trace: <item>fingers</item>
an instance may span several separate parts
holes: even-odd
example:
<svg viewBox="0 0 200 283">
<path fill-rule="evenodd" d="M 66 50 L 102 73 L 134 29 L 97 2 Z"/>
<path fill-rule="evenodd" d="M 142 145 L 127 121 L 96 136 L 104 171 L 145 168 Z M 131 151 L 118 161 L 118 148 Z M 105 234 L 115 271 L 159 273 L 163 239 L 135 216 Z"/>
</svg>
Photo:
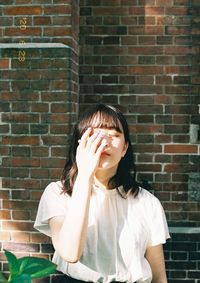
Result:
<svg viewBox="0 0 200 283">
<path fill-rule="evenodd" d="M 82 136 L 80 140 L 78 140 L 78 143 L 83 146 L 87 146 L 86 145 L 88 138 L 90 135 L 92 129 L 90 126 L 84 133 Z"/>
<path fill-rule="evenodd" d="M 98 133 L 96 134 L 95 134 L 94 138 L 89 141 L 88 140 L 88 145 L 90 149 L 91 154 L 92 153 L 95 153 L 100 145 L 103 141 L 103 136 Z"/>
<path fill-rule="evenodd" d="M 92 128 L 88 128 L 82 136 L 81 140 L 78 140 L 79 146 L 77 147 L 81 148 L 85 148 L 85 149 L 93 154 L 97 152 L 98 148 L 101 152 L 107 144 L 108 144 L 105 138 L 106 136 L 106 135 L 99 132 L 93 133 L 90 137 L 91 131 L 92 133 Z"/>
<path fill-rule="evenodd" d="M 103 151 L 107 145 L 107 141 L 105 140 L 103 140 L 97 149 L 96 152 L 97 157 L 100 158 L 100 156 Z"/>
</svg>

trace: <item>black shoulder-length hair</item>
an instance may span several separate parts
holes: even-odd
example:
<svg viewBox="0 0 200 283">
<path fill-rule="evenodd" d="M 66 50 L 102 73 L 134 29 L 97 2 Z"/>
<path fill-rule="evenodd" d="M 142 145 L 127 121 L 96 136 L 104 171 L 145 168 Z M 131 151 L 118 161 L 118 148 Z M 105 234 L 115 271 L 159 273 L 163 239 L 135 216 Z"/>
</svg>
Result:
<svg viewBox="0 0 200 283">
<path fill-rule="evenodd" d="M 136 167 L 135 167 L 133 151 L 129 135 L 129 131 L 127 122 L 124 116 L 120 110 L 112 106 L 104 104 L 96 104 L 83 113 L 80 117 L 77 123 L 74 128 L 67 158 L 62 174 L 61 179 L 63 187 L 63 192 L 64 192 L 70 195 L 72 194 L 73 188 L 77 175 L 78 171 L 76 161 L 76 152 L 78 145 L 78 141 L 81 137 L 88 127 L 104 128 L 117 130 L 119 132 L 123 132 L 125 138 L 125 142 L 129 145 L 128 146 L 126 153 L 121 159 L 118 166 L 116 174 L 109 181 L 109 188 L 118 188 L 118 192 L 124 197 L 129 193 L 137 195 L 139 191 L 139 184 L 136 180 Z"/>
</svg>

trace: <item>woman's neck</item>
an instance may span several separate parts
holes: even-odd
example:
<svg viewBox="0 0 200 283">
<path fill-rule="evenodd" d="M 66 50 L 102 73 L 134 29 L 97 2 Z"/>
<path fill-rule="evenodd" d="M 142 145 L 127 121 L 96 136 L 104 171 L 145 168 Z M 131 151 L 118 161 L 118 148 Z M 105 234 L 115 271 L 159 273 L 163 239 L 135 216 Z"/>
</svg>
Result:
<svg viewBox="0 0 200 283">
<path fill-rule="evenodd" d="M 101 187 L 105 189 L 110 189 L 109 186 L 109 182 L 112 177 L 116 174 L 116 169 L 114 170 L 109 170 L 105 172 L 104 170 L 98 170 L 95 175 L 94 179 L 94 183 L 97 187 Z"/>
</svg>

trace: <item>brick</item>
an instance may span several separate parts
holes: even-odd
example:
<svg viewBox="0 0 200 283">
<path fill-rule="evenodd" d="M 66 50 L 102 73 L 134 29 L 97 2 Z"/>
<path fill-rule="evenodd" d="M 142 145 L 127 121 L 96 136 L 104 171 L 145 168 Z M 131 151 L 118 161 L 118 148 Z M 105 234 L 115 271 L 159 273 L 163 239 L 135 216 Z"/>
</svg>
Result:
<svg viewBox="0 0 200 283">
<path fill-rule="evenodd" d="M 139 56 L 139 58 L 138 63 L 142 65 L 150 65 L 155 64 L 155 57 L 153 56 Z"/>
<path fill-rule="evenodd" d="M 163 72 L 163 67 L 161 66 L 137 66 L 135 67 L 128 67 L 128 73 L 133 74 L 139 74 L 137 75 L 142 74 L 147 74 L 151 75 L 153 71 L 155 75 L 156 74 L 162 74 Z"/>
<path fill-rule="evenodd" d="M 47 236 L 43 234 L 39 233 L 33 233 L 29 236 L 31 236 L 31 242 L 36 243 L 50 243 L 51 241 L 50 237 Z"/>
<path fill-rule="evenodd" d="M 22 178 L 23 179 L 17 178 L 19 179 L 14 179 L 10 180 L 9 184 L 10 188 L 14 188 L 16 189 L 12 194 L 13 199 L 18 199 L 23 198 L 21 199 L 28 198 L 29 198 L 29 192 L 17 191 L 17 189 L 24 188 L 34 189 L 38 188 L 40 184 L 38 180 L 33 180 Z"/>
<path fill-rule="evenodd" d="M 8 222 L 3 222 L 2 224 L 2 228 L 6 231 L 13 231 L 17 230 L 22 231 L 27 231 L 29 232 L 33 230 L 33 223 L 20 221 L 21 222 L 10 221 L 6 221 Z M 20 202 L 20 207 L 21 205 L 21 200 Z M 12 248 L 11 246 L 8 247 Z"/>
<path fill-rule="evenodd" d="M 172 123 L 172 116 L 170 115 L 156 115 L 156 118 L 155 119 L 157 124 L 167 124 L 165 123 L 170 124 Z"/>
<path fill-rule="evenodd" d="M 148 96 L 142 95 L 143 96 L 138 95 L 137 98 L 137 103 L 140 104 L 154 104 L 154 100 L 153 96 L 146 95 Z"/>
<path fill-rule="evenodd" d="M 9 17 L 10 18 L 2 16 L 1 15 L 0 21 L 0 25 L 3 26 L 9 26 L 13 24 L 13 19 Z"/>
<path fill-rule="evenodd" d="M 184 173 L 190 171 L 195 170 L 195 166 L 191 165 L 185 165 L 187 164 L 182 165 L 176 164 L 168 164 L 164 166 L 164 172 L 170 173 L 175 172 L 179 173 L 183 172 Z"/>
<path fill-rule="evenodd" d="M 187 7 L 183 7 L 179 6 L 181 7 L 166 7 L 166 11 L 165 9 L 166 14 L 171 15 L 171 14 L 174 15 L 187 15 L 188 11 L 188 8 Z"/>
<path fill-rule="evenodd" d="M 132 65 L 137 63 L 137 58 L 138 57 L 129 55 L 127 56 L 120 56 L 119 61 L 120 59 L 120 65 Z"/>
<path fill-rule="evenodd" d="M 0 69 L 9 69 L 10 63 L 10 59 L 8 59 L 4 58 L 6 59 L 2 58 L 0 60 Z"/>
<path fill-rule="evenodd" d="M 154 36 L 139 36 L 138 38 L 140 46 L 141 45 L 155 45 L 156 41 L 156 37 Z"/>
<path fill-rule="evenodd" d="M 20 210 L 16 210 L 12 212 L 12 220 L 28 220 L 30 219 L 30 215 L 29 211 Z"/>
<path fill-rule="evenodd" d="M 138 155 L 137 162 L 142 162 L 140 163 L 145 162 L 153 162 L 153 156 L 150 154 L 144 154 L 140 153 L 142 154 Z"/>
<path fill-rule="evenodd" d="M 167 1 L 163 0 L 156 0 L 156 4 L 158 7 L 162 6 L 160 7 L 165 6 L 172 6 L 174 1 L 172 0 Z"/>
<path fill-rule="evenodd" d="M 41 161 L 41 166 L 44 168 L 63 168 L 65 161 L 65 159 L 63 158 L 57 158 L 55 161 L 55 158 L 43 158 Z"/>
<path fill-rule="evenodd" d="M 52 158 L 53 156 L 57 157 L 61 157 L 65 156 L 66 152 L 66 148 L 64 147 L 55 147 L 51 149 L 51 154 Z"/>
<path fill-rule="evenodd" d="M 143 34 L 146 35 L 144 34 L 151 35 L 157 35 L 164 34 L 164 28 L 161 26 L 148 26 L 144 27 L 140 26 L 136 27 L 138 26 L 134 27 L 130 26 L 128 29 L 128 34 L 131 35 L 139 35 Z"/>
<path fill-rule="evenodd" d="M 170 143 L 172 140 L 170 135 L 164 134 L 159 134 L 155 136 L 155 143 Z"/>
<path fill-rule="evenodd" d="M 44 178 L 48 178 L 49 174 L 49 171 L 46 169 L 40 169 L 42 168 L 36 169 L 35 168 L 30 170 L 30 174 L 31 178 L 38 178 L 36 179 Z"/>
<path fill-rule="evenodd" d="M 190 48 L 192 47 L 181 47 L 183 46 L 175 47 L 176 46 L 170 47 L 171 46 L 165 48 L 165 54 L 171 54 L 169 55 L 178 54 L 191 54 L 196 50 L 192 49 Z"/>
<path fill-rule="evenodd" d="M 173 182 L 188 182 L 188 175 L 186 174 L 173 174 L 172 179 Z"/>
<path fill-rule="evenodd" d="M 49 151 L 47 147 L 43 146 L 35 146 L 31 148 L 32 157 L 33 156 L 42 157 L 47 156 L 49 155 Z"/>
<path fill-rule="evenodd" d="M 3 220 L 7 220 L 11 219 L 11 212 L 8 210 L 1 210 L 0 213 L 0 218 Z"/>
<path fill-rule="evenodd" d="M 149 75 L 144 76 L 140 75 L 141 76 L 136 76 L 135 79 L 137 84 L 151 84 L 149 85 L 153 84 L 154 80 L 153 76 Z"/>
<path fill-rule="evenodd" d="M 156 63 L 158 64 L 171 65 L 172 63 L 172 58 L 173 60 L 172 56 L 156 56 Z"/>
<path fill-rule="evenodd" d="M 11 236 L 12 238 L 12 242 L 23 243 L 30 243 L 30 233 L 24 232 L 12 232 Z"/>
<path fill-rule="evenodd" d="M 71 9 L 71 5 L 53 5 L 51 6 L 44 6 L 43 11 L 44 15 L 52 15 L 50 14 L 54 15 L 57 14 L 55 15 L 64 14 L 70 14 L 70 16 L 72 11 Z"/>
<path fill-rule="evenodd" d="M 160 6 L 156 7 L 154 6 L 150 7 L 146 6 L 148 7 L 145 7 L 145 15 L 160 15 L 164 14 L 165 10 L 164 11 L 164 7 L 158 7 Z"/>
<path fill-rule="evenodd" d="M 135 0 L 121 0 L 121 5 L 126 6 L 127 5 L 128 6 L 132 5 L 136 5 L 137 1 Z"/>
<path fill-rule="evenodd" d="M 157 36 L 157 44 L 160 45 L 158 44 L 163 45 L 171 45 L 173 42 L 173 40 L 171 36 Z M 168 54 L 168 47 L 165 48 L 167 52 L 164 53 Z M 175 48 L 173 47 L 170 49 L 174 50 Z"/>
<path fill-rule="evenodd" d="M 188 126 L 182 125 L 176 125 L 172 124 L 174 125 L 164 125 L 164 132 L 170 134 L 182 134 L 181 138 L 183 138 L 183 133 L 188 134 Z M 182 142 L 184 142 L 183 140 Z"/>
<path fill-rule="evenodd" d="M 120 17 L 122 25 L 136 25 L 137 23 L 137 17 L 131 16 L 127 16 L 129 15 L 122 17 Z"/>
<path fill-rule="evenodd" d="M 100 66 L 95 66 L 94 69 L 94 73 L 97 74 L 102 74 L 100 73 L 107 74 L 126 74 L 127 72 L 127 68 L 123 66 L 124 67 L 120 66 L 116 66 L 112 68 L 113 67 L 107 66 L 104 67 Z"/>
<path fill-rule="evenodd" d="M 31 5 L 33 6 L 20 6 L 10 7 L 6 7 L 3 9 L 4 13 L 4 15 L 15 15 L 13 16 L 20 15 L 27 15 L 42 14 L 42 8 L 41 6 L 37 6 Z"/>
<path fill-rule="evenodd" d="M 137 140 L 136 138 L 137 143 L 147 143 L 145 144 L 151 143 L 151 145 L 154 141 L 154 139 L 153 135 L 137 135 Z"/>
<path fill-rule="evenodd" d="M 156 83 L 159 84 L 164 85 L 169 84 L 170 86 L 173 82 L 173 77 L 168 75 L 169 76 L 165 75 L 159 76 L 160 75 L 156 76 Z"/>
<path fill-rule="evenodd" d="M 2 231 L 0 233 L 0 238 L 1 242 L 8 241 L 10 241 L 10 237 L 11 239 L 10 234 L 11 233 Z"/>
<path fill-rule="evenodd" d="M 4 243 L 4 248 L 11 251 L 15 252 L 19 252 L 23 250 L 25 252 L 38 252 L 39 250 L 39 249 L 38 245 L 34 244 L 28 244 L 30 245 L 19 243 Z"/>
<path fill-rule="evenodd" d="M 185 135 L 180 133 L 176 135 L 176 134 L 173 135 L 172 142 L 175 143 L 186 143 L 186 144 L 190 142 L 189 139 L 190 141 L 189 135 Z M 181 127 L 179 127 L 178 131 L 181 131 Z M 173 130 L 174 129 L 170 130 L 173 131 Z"/>
<path fill-rule="evenodd" d="M 109 15 L 107 16 L 113 15 L 117 16 L 118 15 L 123 16 L 121 15 L 126 15 L 128 14 L 128 10 L 127 7 L 122 7 L 118 6 L 120 7 L 93 7 L 93 15 L 96 16 L 102 16 L 102 15 L 106 16 Z"/>
<path fill-rule="evenodd" d="M 24 137 L 16 137 L 12 136 L 14 137 L 6 136 L 8 137 L 4 136 L 2 140 L 2 144 L 7 145 L 38 145 L 40 144 L 39 137 L 30 136 Z"/>
<path fill-rule="evenodd" d="M 29 159 L 31 158 L 20 157 L 16 157 L 13 159 L 9 160 L 9 159 L 7 160 L 3 159 L 3 160 L 6 166 L 7 165 L 11 165 L 15 167 L 38 167 L 40 164 L 40 160 L 35 158 Z"/>
<path fill-rule="evenodd" d="M 144 7 L 138 7 L 140 6 L 136 7 L 138 6 L 132 6 L 134 7 L 129 7 L 129 13 L 127 13 L 134 16 L 137 15 L 144 15 Z"/>
<path fill-rule="evenodd" d="M 157 18 L 157 22 L 156 20 L 157 25 L 171 25 L 169 26 L 173 25 L 174 20 L 173 16 L 169 15 L 171 16 L 167 15 L 168 16 L 164 15 L 161 15 L 163 16 L 158 15 Z"/>
<path fill-rule="evenodd" d="M 162 149 L 160 145 L 150 144 L 142 144 L 135 146 L 135 152 L 145 152 L 147 153 L 152 152 L 150 153 L 154 152 L 158 152 L 158 153 L 162 151 Z"/>
<path fill-rule="evenodd" d="M 171 181 L 171 177 L 170 174 L 161 174 L 157 173 L 156 175 L 155 173 L 155 181 L 158 182 L 167 182 Z M 163 195 L 164 193 L 162 193 L 162 200 L 164 200 L 165 198 L 166 201 L 170 199 L 169 193 L 165 193 L 165 196 L 163 199 Z M 159 196 L 160 197 L 161 197 L 160 193 Z M 157 195 L 158 197 L 158 194 Z"/>
<path fill-rule="evenodd" d="M 168 36 L 168 34 L 171 35 L 178 35 L 183 34 L 181 35 L 186 35 L 190 34 L 190 28 L 186 26 L 184 27 L 180 26 L 172 27 L 168 26 L 167 28 L 166 26 L 165 32 Z"/>
<path fill-rule="evenodd" d="M 67 25 L 71 25 L 71 19 L 70 15 L 64 15 L 57 17 L 59 16 L 53 16 L 53 15 L 49 18 L 51 19 L 51 23 L 54 25 L 65 25 L 63 24 Z M 40 19 L 36 20 L 39 21 L 39 20 Z M 46 19 L 45 21 L 47 21 Z"/>
<path fill-rule="evenodd" d="M 71 36 L 72 34 L 72 32 L 71 27 L 52 27 L 54 28 L 49 27 L 45 27 L 43 32 L 44 34 L 44 36 L 52 37 L 53 36 Z"/>
<path fill-rule="evenodd" d="M 54 124 L 66 123 L 70 122 L 70 118 L 69 114 L 61 113 L 63 114 L 43 114 L 42 112 L 41 117 L 41 122 L 44 123 L 56 123 Z"/>
<path fill-rule="evenodd" d="M 29 169 L 27 168 L 11 168 L 11 176 L 14 178 L 28 178 L 29 176 Z"/>
<path fill-rule="evenodd" d="M 139 25 L 155 25 L 156 23 L 156 17 L 154 16 L 150 16 L 146 15 L 148 16 L 144 15 L 146 16 L 140 16 L 138 17 Z"/>
<path fill-rule="evenodd" d="M 54 168 L 49 170 L 49 174 L 50 178 L 55 180 L 56 182 L 59 178 L 60 179 L 62 168 Z"/>
<path fill-rule="evenodd" d="M 178 144 L 180 145 L 173 144 L 175 145 L 171 144 L 173 145 L 165 145 L 164 150 L 164 152 L 169 153 L 197 153 L 198 149 L 196 145 L 184 145 Z"/>
<path fill-rule="evenodd" d="M 125 26 L 97 26 L 98 27 L 94 27 L 94 33 L 97 34 L 104 35 L 106 34 L 110 35 L 108 34 L 117 35 L 126 35 L 127 33 L 127 27 Z"/>
</svg>

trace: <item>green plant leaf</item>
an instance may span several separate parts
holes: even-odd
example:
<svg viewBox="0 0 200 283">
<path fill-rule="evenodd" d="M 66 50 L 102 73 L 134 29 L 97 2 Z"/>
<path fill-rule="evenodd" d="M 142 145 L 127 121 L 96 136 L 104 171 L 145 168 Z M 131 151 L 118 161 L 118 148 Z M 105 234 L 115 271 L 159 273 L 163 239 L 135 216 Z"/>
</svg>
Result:
<svg viewBox="0 0 200 283">
<path fill-rule="evenodd" d="M 2 273 L 0 271 L 0 283 L 6 283 L 7 281 L 4 277 Z"/>
<path fill-rule="evenodd" d="M 5 254 L 8 261 L 9 268 L 10 274 L 10 278 L 15 275 L 18 274 L 19 270 L 19 264 L 17 259 L 15 255 L 12 253 L 4 249 Z"/>
<path fill-rule="evenodd" d="M 17 276 L 15 276 L 15 277 L 11 279 L 12 280 L 7 282 L 11 283 L 31 283 L 31 276 L 28 274 L 21 274 Z"/>
<path fill-rule="evenodd" d="M 20 274 L 24 273 L 30 275 L 32 279 L 45 277 L 54 272 L 55 272 L 56 268 L 56 265 L 48 260 L 46 259 L 34 257 L 24 257 L 19 259 L 18 260 L 19 264 Z"/>
</svg>

